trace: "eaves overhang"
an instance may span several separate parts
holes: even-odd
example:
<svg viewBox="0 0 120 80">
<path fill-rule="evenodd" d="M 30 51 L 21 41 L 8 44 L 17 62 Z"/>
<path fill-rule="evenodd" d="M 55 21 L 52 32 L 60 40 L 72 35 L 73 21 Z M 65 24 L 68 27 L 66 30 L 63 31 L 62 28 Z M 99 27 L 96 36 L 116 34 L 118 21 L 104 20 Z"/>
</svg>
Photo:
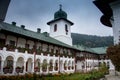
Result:
<svg viewBox="0 0 120 80">
<path fill-rule="evenodd" d="M 102 15 L 100 20 L 103 25 L 110 27 L 112 27 L 111 21 L 110 20 L 113 15 L 113 12 L 109 4 L 117 0 L 96 0 L 92 2 L 96 5 L 96 7 L 104 14 Z"/>
</svg>

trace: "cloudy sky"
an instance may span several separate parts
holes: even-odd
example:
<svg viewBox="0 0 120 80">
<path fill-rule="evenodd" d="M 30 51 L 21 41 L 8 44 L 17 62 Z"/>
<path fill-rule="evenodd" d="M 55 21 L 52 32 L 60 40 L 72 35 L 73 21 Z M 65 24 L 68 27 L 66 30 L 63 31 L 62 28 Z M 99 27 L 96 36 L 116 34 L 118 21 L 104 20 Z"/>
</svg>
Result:
<svg viewBox="0 0 120 80">
<path fill-rule="evenodd" d="M 68 15 L 68 20 L 72 21 L 74 24 L 71 29 L 73 33 L 78 33 L 82 34 L 95 35 L 106 36 L 113 35 L 112 33 L 112 29 L 101 24 L 100 22 L 100 18 L 102 14 L 96 7 L 93 3 L 92 0 L 11 0 L 11 2 L 9 6 L 5 22 L 11 23 L 13 21 L 17 22 L 17 24 L 18 26 L 23 25 L 25 25 L 27 29 L 29 29 L 35 31 L 38 29 L 36 28 L 41 28 L 42 32 L 49 32 L 49 27 L 46 23 L 54 18 L 54 13 L 59 10 L 59 4 L 62 4 L 62 8 Z"/>
</svg>

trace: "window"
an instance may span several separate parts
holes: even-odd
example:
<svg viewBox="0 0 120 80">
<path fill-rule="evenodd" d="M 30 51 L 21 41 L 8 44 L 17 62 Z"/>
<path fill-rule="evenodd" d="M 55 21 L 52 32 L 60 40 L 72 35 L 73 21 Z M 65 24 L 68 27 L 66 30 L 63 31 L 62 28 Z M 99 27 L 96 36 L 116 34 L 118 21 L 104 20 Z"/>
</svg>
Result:
<svg viewBox="0 0 120 80">
<path fill-rule="evenodd" d="M 68 27 L 66 23 L 65 26 L 66 35 L 68 35 Z"/>
<path fill-rule="evenodd" d="M 25 44 L 25 48 L 29 49 L 29 44 Z"/>
<path fill-rule="evenodd" d="M 7 60 L 7 66 L 12 67 L 13 67 L 13 60 Z"/>
<path fill-rule="evenodd" d="M 15 46 L 15 41 L 10 40 L 9 44 L 13 46 Z"/>
<path fill-rule="evenodd" d="M 58 31 L 57 30 L 57 24 L 55 24 L 54 27 L 54 32 Z"/>
<path fill-rule="evenodd" d="M 0 45 L 3 46 L 5 45 L 5 39 L 0 39 Z"/>
</svg>

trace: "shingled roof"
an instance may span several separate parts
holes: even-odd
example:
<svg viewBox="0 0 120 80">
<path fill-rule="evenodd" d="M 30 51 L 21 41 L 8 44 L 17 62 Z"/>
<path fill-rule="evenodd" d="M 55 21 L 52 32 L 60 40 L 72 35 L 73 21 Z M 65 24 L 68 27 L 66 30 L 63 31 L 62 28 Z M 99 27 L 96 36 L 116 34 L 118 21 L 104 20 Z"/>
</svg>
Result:
<svg viewBox="0 0 120 80">
<path fill-rule="evenodd" d="M 37 40 L 42 41 L 56 45 L 68 48 L 74 49 L 78 51 L 85 51 L 97 54 L 105 54 L 106 53 L 105 50 L 107 49 L 103 48 L 105 49 L 101 48 L 95 48 L 93 49 L 85 47 L 82 47 L 78 46 L 80 47 L 72 46 L 68 45 L 53 38 L 49 36 L 46 36 L 45 33 L 39 33 L 26 29 L 24 29 L 15 25 L 9 24 L 10 23 L 0 22 L 0 31 L 4 30 L 5 31 L 6 31 L 20 35 L 21 35 L 32 38 Z"/>
<path fill-rule="evenodd" d="M 16 33 L 16 34 L 25 36 L 35 39 L 46 42 L 57 45 L 69 48 L 76 49 L 77 51 L 77 49 L 71 46 L 61 42 L 51 37 L 47 36 L 43 35 L 45 34 L 39 33 L 25 29 L 22 28 L 8 23 L 2 22 L 0 22 L 0 30 L 4 30 L 12 33 Z"/>
<path fill-rule="evenodd" d="M 97 54 L 106 54 L 107 47 L 101 47 L 91 48 L 84 46 L 78 45 L 74 45 L 74 47 L 82 51 L 85 51 Z"/>
</svg>

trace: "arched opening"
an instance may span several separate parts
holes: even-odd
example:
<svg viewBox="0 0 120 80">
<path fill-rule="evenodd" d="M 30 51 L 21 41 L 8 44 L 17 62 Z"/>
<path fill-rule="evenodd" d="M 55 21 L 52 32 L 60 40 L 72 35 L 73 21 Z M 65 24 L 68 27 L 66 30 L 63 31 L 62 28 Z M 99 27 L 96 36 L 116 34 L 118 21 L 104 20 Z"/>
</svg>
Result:
<svg viewBox="0 0 120 80">
<path fill-rule="evenodd" d="M 107 67 L 107 66 L 106 62 L 103 62 L 103 66 Z"/>
<path fill-rule="evenodd" d="M 45 72 L 47 71 L 47 68 L 48 64 L 46 59 L 44 59 L 42 65 L 42 71 Z"/>
<path fill-rule="evenodd" d="M 40 59 L 37 59 L 35 63 L 35 70 L 34 68 L 35 72 L 40 72 L 40 66 L 41 68 Z"/>
<path fill-rule="evenodd" d="M 33 59 L 29 58 L 26 63 L 26 71 L 28 72 L 32 72 L 33 65 L 32 60 Z"/>
<path fill-rule="evenodd" d="M 109 70 L 110 65 L 109 61 L 108 63 L 107 61 L 107 67 Z"/>
<path fill-rule="evenodd" d="M 8 73 L 12 73 L 13 71 L 13 66 L 14 58 L 12 56 L 8 56 L 5 61 L 3 71 L 5 74 Z"/>
<path fill-rule="evenodd" d="M 74 65 L 75 65 L 73 60 L 72 63 L 72 69 L 74 69 Z"/>
<path fill-rule="evenodd" d="M 55 67 L 54 68 L 56 72 L 58 69 L 58 60 L 56 60 L 55 63 Z"/>
<path fill-rule="evenodd" d="M 24 67 L 24 58 L 23 57 L 19 57 L 16 64 L 16 72 L 19 73 L 23 73 Z"/>
<path fill-rule="evenodd" d="M 67 61 L 65 61 L 64 64 L 64 70 L 67 70 Z"/>
<path fill-rule="evenodd" d="M 72 65 L 71 66 L 71 61 L 69 61 L 68 64 L 68 70 L 70 70 Z"/>
<path fill-rule="evenodd" d="M 53 71 L 53 60 L 50 60 L 49 67 L 49 71 Z"/>
<path fill-rule="evenodd" d="M 83 60 L 82 63 L 82 71 L 85 67 L 85 64 Z"/>
</svg>

